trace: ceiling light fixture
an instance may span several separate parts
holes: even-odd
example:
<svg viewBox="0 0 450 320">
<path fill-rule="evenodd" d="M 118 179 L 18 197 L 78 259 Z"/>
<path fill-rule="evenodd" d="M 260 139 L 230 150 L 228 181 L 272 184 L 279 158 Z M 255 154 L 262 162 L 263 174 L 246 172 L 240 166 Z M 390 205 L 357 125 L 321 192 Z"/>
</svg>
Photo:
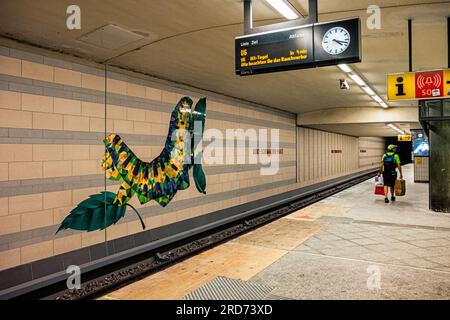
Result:
<svg viewBox="0 0 450 320">
<path fill-rule="evenodd" d="M 351 79 L 358 85 L 361 86 L 361 87 L 366 85 L 364 81 L 361 78 L 361 77 L 355 74 L 350 74 Z"/>
<path fill-rule="evenodd" d="M 371 97 L 377 102 L 378 103 L 380 103 L 384 101 L 377 95 L 375 95 Z"/>
<path fill-rule="evenodd" d="M 367 86 L 363 86 L 362 88 L 368 95 L 372 96 L 376 95 L 374 91 L 369 87 L 366 85 Z"/>
<path fill-rule="evenodd" d="M 299 18 L 299 17 L 295 11 L 296 11 L 293 7 L 288 1 L 284 0 L 266 0 L 269 4 L 281 14 L 285 17 L 290 20 L 293 20 Z"/>
<path fill-rule="evenodd" d="M 348 73 L 352 72 L 352 69 L 346 64 L 339 64 L 337 65 L 343 72 Z"/>
<path fill-rule="evenodd" d="M 351 78 L 356 84 L 372 98 L 383 108 L 387 108 L 389 107 L 376 93 L 359 75 L 346 64 L 338 64 L 337 66 Z"/>
<path fill-rule="evenodd" d="M 403 135 L 404 133 L 405 135 L 405 131 L 404 131 L 400 129 L 396 126 L 392 124 L 388 124 L 387 126 L 394 130 L 398 133 Z"/>
</svg>

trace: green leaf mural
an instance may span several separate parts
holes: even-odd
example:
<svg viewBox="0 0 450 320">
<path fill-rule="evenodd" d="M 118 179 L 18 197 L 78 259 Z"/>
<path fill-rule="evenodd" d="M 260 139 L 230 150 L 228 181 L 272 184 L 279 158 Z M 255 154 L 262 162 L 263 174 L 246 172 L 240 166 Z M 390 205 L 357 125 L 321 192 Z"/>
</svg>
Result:
<svg viewBox="0 0 450 320">
<path fill-rule="evenodd" d="M 120 220 L 125 215 L 126 207 L 132 208 L 138 216 L 144 230 L 146 227 L 138 211 L 132 206 L 128 204 L 122 205 L 118 205 L 113 202 L 116 196 L 113 192 L 102 192 L 99 194 L 90 195 L 89 198 L 79 203 L 62 222 L 56 233 L 65 229 L 70 229 L 90 231 L 100 230 L 104 229 Z"/>
</svg>

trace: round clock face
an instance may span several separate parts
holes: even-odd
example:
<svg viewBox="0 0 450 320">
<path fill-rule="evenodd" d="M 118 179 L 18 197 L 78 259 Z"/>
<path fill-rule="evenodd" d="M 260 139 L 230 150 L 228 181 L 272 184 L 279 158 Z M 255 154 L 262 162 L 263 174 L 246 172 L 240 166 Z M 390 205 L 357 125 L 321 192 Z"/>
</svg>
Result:
<svg viewBox="0 0 450 320">
<path fill-rule="evenodd" d="M 342 53 L 349 47 L 350 43 L 350 35 L 348 31 L 344 28 L 340 27 L 334 27 L 326 32 L 322 40 L 322 46 L 325 51 L 329 54 L 333 55 L 337 55 Z"/>
</svg>

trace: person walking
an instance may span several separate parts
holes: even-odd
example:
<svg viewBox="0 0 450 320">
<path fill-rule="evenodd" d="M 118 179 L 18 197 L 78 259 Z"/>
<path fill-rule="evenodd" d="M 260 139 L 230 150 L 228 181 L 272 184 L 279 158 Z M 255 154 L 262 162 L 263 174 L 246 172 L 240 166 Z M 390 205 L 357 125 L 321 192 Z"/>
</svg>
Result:
<svg viewBox="0 0 450 320">
<path fill-rule="evenodd" d="M 391 202 L 396 200 L 394 191 L 395 183 L 397 179 L 397 173 L 396 169 L 398 169 L 400 174 L 400 179 L 403 179 L 403 177 L 400 158 L 397 153 L 397 146 L 392 144 L 387 147 L 387 151 L 383 154 L 380 169 L 377 176 L 383 175 L 383 179 L 385 199 L 385 203 L 389 203 L 388 194 L 390 187 L 391 195 Z"/>
</svg>

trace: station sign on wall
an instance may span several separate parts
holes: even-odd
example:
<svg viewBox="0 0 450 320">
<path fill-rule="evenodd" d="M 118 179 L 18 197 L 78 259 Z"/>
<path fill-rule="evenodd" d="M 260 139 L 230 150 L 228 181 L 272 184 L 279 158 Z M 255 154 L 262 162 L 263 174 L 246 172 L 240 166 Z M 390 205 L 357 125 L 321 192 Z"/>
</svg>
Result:
<svg viewBox="0 0 450 320">
<path fill-rule="evenodd" d="M 387 76 L 388 101 L 403 100 L 430 99 L 450 97 L 450 69 L 445 70 L 438 70 L 414 72 L 391 74 Z"/>
<path fill-rule="evenodd" d="M 401 142 L 408 142 L 412 141 L 412 135 L 408 134 L 410 135 L 398 135 L 398 141 Z"/>
<path fill-rule="evenodd" d="M 255 74 L 332 65 L 343 63 L 361 62 L 360 18 L 352 19 L 313 24 L 237 37 L 235 41 L 235 58 L 236 74 L 243 76 Z"/>
</svg>

